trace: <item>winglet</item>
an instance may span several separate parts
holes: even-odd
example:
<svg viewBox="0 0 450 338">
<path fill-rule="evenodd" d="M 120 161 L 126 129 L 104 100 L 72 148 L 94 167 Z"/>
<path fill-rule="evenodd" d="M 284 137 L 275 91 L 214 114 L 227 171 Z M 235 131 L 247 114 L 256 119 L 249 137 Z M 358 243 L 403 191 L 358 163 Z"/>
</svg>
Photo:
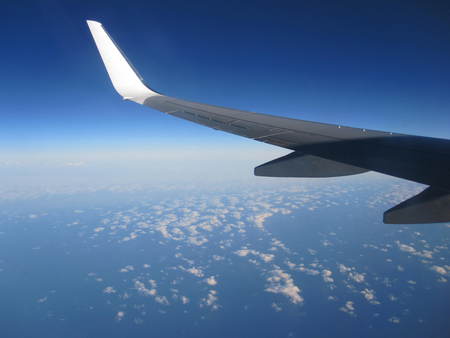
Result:
<svg viewBox="0 0 450 338">
<path fill-rule="evenodd" d="M 143 104 L 148 97 L 154 96 L 159 94 L 151 90 L 144 84 L 142 79 L 135 69 L 117 45 L 112 39 L 103 27 L 101 23 L 87 19 L 87 23 L 107 71 L 115 90 L 125 99 L 131 100 L 138 103 Z"/>
</svg>

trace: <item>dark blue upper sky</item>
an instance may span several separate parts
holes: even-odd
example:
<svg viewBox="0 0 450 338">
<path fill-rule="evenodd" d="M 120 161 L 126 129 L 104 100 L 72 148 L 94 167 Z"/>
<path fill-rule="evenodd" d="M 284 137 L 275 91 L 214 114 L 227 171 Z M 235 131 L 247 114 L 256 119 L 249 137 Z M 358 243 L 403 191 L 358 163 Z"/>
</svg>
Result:
<svg viewBox="0 0 450 338">
<path fill-rule="evenodd" d="M 317 121 L 439 137 L 450 137 L 450 5 L 444 2 L 380 1 L 210 1 L 204 2 L 188 1 L 12 1 L 2 5 L 0 25 L 2 33 L 2 64 L 0 88 L 2 92 L 0 134 L 2 150 L 37 149 L 72 149 L 122 147 L 168 142 L 174 132 L 179 138 L 171 143 L 196 144 L 209 143 L 234 144 L 244 141 L 240 139 L 185 122 L 120 99 L 111 86 L 85 22 L 87 18 L 101 21 L 149 84 L 159 92 L 190 100 Z"/>
</svg>

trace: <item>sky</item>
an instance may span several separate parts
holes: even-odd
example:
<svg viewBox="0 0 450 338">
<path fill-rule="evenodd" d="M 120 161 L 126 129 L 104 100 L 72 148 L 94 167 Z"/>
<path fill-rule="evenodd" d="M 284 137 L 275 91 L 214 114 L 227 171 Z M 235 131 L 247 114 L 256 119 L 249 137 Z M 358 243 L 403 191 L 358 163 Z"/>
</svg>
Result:
<svg viewBox="0 0 450 338">
<path fill-rule="evenodd" d="M 95 159 L 114 161 L 147 157 L 154 163 L 172 158 L 175 167 L 181 163 L 194 169 L 204 150 L 212 162 L 221 160 L 230 167 L 237 158 L 244 168 L 286 153 L 277 148 L 189 123 L 122 99 L 113 89 L 86 25 L 85 19 L 98 20 L 102 23 L 152 88 L 164 94 L 194 101 L 295 118 L 411 134 L 450 138 L 450 4 L 436 1 L 291 1 L 126 1 L 2 1 L 0 26 L 2 34 L 2 54 L 0 118 L 0 166 L 16 171 L 18 166 L 34 169 L 52 162 L 53 169 L 61 165 L 80 167 Z"/>
</svg>

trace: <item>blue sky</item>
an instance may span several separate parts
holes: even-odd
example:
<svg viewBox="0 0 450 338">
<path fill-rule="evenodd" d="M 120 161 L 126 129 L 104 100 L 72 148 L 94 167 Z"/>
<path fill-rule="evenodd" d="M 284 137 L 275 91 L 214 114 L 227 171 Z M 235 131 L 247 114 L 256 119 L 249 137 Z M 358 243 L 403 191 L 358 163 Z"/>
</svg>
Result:
<svg viewBox="0 0 450 338">
<path fill-rule="evenodd" d="M 2 159 L 48 153 L 64 156 L 89 152 L 130 151 L 163 152 L 170 148 L 175 154 L 186 147 L 200 150 L 205 144 L 211 149 L 234 150 L 243 154 L 251 149 L 273 151 L 271 147 L 188 123 L 121 99 L 113 90 L 85 23 L 86 18 L 101 21 L 150 85 L 159 92 L 190 100 L 297 118 L 384 130 L 446 138 L 450 138 L 450 6 L 444 3 L 380 1 L 366 2 L 355 1 L 291 2 L 261 1 L 214 1 L 204 2 L 164 1 L 90 2 L 68 1 L 13 1 L 3 6 L 0 23 L 3 34 L 0 135 Z"/>
</svg>

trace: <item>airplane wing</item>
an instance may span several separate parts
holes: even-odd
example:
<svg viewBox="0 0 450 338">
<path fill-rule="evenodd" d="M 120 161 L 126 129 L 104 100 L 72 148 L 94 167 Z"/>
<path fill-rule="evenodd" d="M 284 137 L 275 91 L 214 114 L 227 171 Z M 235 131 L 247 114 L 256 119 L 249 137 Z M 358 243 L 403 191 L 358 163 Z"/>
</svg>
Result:
<svg viewBox="0 0 450 338">
<path fill-rule="evenodd" d="M 359 174 L 369 171 L 373 171 L 429 185 L 424 191 L 384 213 L 384 223 L 401 224 L 450 222 L 450 140 L 408 135 L 306 121 L 233 109 L 183 100 L 161 94 L 151 89 L 128 60 L 124 54 L 99 22 L 88 20 L 88 25 L 112 83 L 117 92 L 124 98 L 174 116 L 215 129 L 231 133 L 292 150 L 290 154 L 258 166 L 254 171 L 256 176 L 285 177 L 332 177 Z"/>
</svg>

